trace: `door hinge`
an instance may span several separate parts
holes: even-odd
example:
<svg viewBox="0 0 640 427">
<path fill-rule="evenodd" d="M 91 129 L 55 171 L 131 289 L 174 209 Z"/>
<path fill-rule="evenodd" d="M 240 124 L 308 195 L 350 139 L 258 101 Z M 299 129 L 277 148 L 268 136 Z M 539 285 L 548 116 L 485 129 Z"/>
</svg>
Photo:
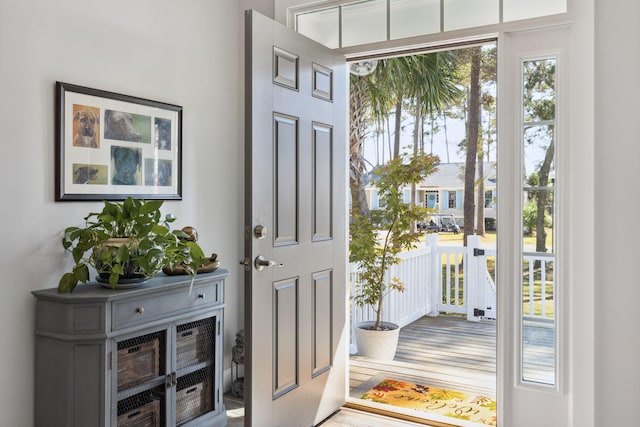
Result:
<svg viewBox="0 0 640 427">
<path fill-rule="evenodd" d="M 217 323 L 217 335 L 220 335 L 221 333 L 221 323 L 220 319 Z"/>
<path fill-rule="evenodd" d="M 476 308 L 474 308 L 474 317 L 481 317 L 485 315 L 485 310 L 480 309 Z"/>
<path fill-rule="evenodd" d="M 483 256 L 485 255 L 485 251 L 484 249 L 474 248 L 473 253 L 474 256 Z"/>
</svg>

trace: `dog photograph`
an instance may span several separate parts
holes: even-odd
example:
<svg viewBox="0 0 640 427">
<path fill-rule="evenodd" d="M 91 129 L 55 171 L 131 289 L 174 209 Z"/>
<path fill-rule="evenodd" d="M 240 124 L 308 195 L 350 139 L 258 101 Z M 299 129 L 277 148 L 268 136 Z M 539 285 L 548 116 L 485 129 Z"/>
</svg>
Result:
<svg viewBox="0 0 640 427">
<path fill-rule="evenodd" d="M 73 184 L 101 184 L 106 185 L 108 180 L 108 167 L 105 165 L 101 165 L 79 164 L 75 163 L 72 165 L 73 175 Z"/>
<path fill-rule="evenodd" d="M 172 164 L 171 160 L 158 160 L 151 158 L 147 158 L 145 161 L 145 185 L 150 186 L 162 186 L 166 187 L 172 185 Z"/>
<path fill-rule="evenodd" d="M 141 185 L 142 150 L 141 149 L 118 146 L 111 146 L 111 166 L 112 170 L 111 181 L 111 185 Z"/>
<path fill-rule="evenodd" d="M 105 139 L 145 143 L 151 143 L 151 117 L 137 114 L 107 109 L 104 115 L 104 135 Z"/>
<path fill-rule="evenodd" d="M 100 148 L 100 143 L 99 137 L 100 133 L 100 112 L 99 108 L 86 106 L 77 104 L 73 104 L 73 146 L 77 147 L 92 148 Z"/>
<path fill-rule="evenodd" d="M 155 118 L 154 128 L 155 132 L 155 138 L 156 146 L 161 150 L 171 150 L 171 120 L 167 119 L 159 118 Z"/>
</svg>

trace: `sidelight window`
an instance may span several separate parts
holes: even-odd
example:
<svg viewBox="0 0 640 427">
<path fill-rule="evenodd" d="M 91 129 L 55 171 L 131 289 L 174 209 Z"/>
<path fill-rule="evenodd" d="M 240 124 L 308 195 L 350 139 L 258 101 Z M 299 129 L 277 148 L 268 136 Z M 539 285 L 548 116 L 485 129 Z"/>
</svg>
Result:
<svg viewBox="0 0 640 427">
<path fill-rule="evenodd" d="M 523 154 L 522 169 L 522 228 L 523 232 L 522 247 L 522 271 L 520 287 L 521 305 L 521 340 L 520 381 L 554 386 L 556 382 L 557 344 L 556 313 L 557 305 L 556 255 L 554 236 L 556 231 L 555 208 L 557 201 L 555 176 L 556 116 L 556 57 L 522 61 L 522 150 Z"/>
</svg>

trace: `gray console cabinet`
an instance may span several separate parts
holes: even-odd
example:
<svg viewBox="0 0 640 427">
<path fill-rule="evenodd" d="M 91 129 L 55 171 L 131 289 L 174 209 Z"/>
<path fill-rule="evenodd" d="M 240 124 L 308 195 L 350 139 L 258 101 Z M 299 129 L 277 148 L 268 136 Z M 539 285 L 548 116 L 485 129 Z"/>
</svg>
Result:
<svg viewBox="0 0 640 427">
<path fill-rule="evenodd" d="M 212 273 L 198 275 L 190 293 L 188 276 L 158 276 L 140 287 L 120 290 L 107 289 L 95 284 L 80 285 L 71 293 L 59 294 L 55 288 L 32 292 L 36 299 L 36 368 L 35 423 L 37 427 L 86 426 L 226 426 L 227 422 L 222 397 L 222 383 L 224 282 L 229 272 L 220 268 Z"/>
</svg>

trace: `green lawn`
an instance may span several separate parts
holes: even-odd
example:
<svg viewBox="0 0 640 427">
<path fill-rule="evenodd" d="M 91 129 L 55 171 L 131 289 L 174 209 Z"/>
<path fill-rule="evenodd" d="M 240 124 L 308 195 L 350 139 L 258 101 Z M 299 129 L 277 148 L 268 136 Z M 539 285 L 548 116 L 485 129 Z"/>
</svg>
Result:
<svg viewBox="0 0 640 427">
<path fill-rule="evenodd" d="M 456 234 L 447 232 L 448 233 L 440 233 L 438 238 L 439 244 L 455 243 L 462 244 L 463 240 L 463 233 Z M 485 245 L 496 245 L 496 231 L 489 231 L 481 238 L 481 242 Z M 533 235 L 523 236 L 523 244 L 527 246 L 535 246 L 536 242 L 536 237 L 534 233 Z M 552 245 L 552 234 L 550 229 L 547 229 L 546 246 L 550 248 Z M 424 236 L 422 240 L 424 243 Z"/>
</svg>

